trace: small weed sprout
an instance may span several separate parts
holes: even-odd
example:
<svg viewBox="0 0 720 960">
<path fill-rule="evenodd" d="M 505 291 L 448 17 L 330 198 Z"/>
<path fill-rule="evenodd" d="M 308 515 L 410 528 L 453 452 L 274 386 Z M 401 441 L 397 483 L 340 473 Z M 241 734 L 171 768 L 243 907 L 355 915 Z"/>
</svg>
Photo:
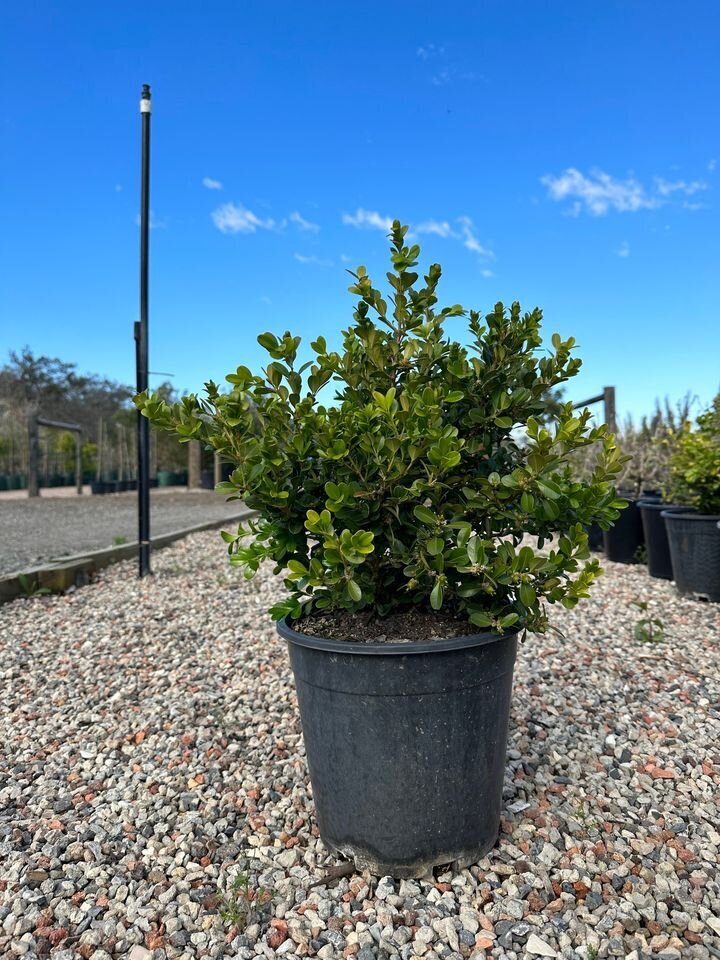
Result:
<svg viewBox="0 0 720 960">
<path fill-rule="evenodd" d="M 662 642 L 665 638 L 663 621 L 657 617 L 645 616 L 637 621 L 634 628 L 634 635 L 636 640 L 643 643 L 649 643 Z M 649 603 L 646 601 L 634 601 L 633 605 L 637 607 L 642 613 L 647 613 L 649 609 Z"/>
<path fill-rule="evenodd" d="M 226 889 L 219 908 L 219 913 L 225 925 L 235 927 L 242 932 L 252 922 L 260 919 L 264 909 L 273 900 L 271 891 L 261 886 L 256 889 L 252 888 L 250 877 L 246 872 L 238 872 Z"/>
<path fill-rule="evenodd" d="M 114 546 L 119 546 L 127 543 L 127 537 L 121 536 L 114 536 L 112 541 Z"/>
<path fill-rule="evenodd" d="M 599 823 L 596 817 L 592 816 L 586 804 L 585 800 L 581 800 L 572 807 L 572 814 L 574 818 L 578 823 L 586 832 L 592 829 L 597 828 Z"/>
<path fill-rule="evenodd" d="M 18 582 L 23 596 L 29 599 L 39 596 L 51 594 L 53 592 L 47 587 L 41 586 L 37 580 L 32 580 L 25 574 L 18 575 Z"/>
</svg>

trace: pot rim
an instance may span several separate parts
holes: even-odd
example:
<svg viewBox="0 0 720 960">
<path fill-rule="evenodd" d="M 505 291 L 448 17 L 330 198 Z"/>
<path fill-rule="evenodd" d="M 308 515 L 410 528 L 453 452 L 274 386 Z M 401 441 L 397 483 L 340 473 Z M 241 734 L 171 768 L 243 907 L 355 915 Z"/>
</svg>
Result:
<svg viewBox="0 0 720 960">
<path fill-rule="evenodd" d="M 687 512 L 682 512 L 671 510 L 664 511 L 661 515 L 664 519 L 670 516 L 674 518 L 683 520 L 706 521 L 720 521 L 720 515 L 714 514 L 702 514 L 695 512 L 691 512 L 689 507 Z"/>
<path fill-rule="evenodd" d="M 691 512 L 692 508 L 686 506 L 675 504 L 670 504 L 663 502 L 657 502 L 650 500 L 642 500 L 638 502 L 639 509 L 646 509 L 663 510 L 675 512 Z"/>
<path fill-rule="evenodd" d="M 483 646 L 499 641 L 514 638 L 520 633 L 520 629 L 507 631 L 503 633 L 482 632 L 438 640 L 418 642 L 373 643 L 340 640 L 303 634 L 291 627 L 286 617 L 276 623 L 278 633 L 286 640 L 299 646 L 339 654 L 366 655 L 408 655 L 447 652 L 474 647 Z"/>
</svg>

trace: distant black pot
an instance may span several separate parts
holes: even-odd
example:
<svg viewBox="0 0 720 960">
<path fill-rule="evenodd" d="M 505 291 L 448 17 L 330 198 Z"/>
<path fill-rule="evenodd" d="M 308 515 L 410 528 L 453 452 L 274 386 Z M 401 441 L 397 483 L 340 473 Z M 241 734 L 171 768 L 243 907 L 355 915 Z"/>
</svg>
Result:
<svg viewBox="0 0 720 960">
<path fill-rule="evenodd" d="M 647 564 L 649 576 L 673 580 L 673 571 L 665 522 L 663 518 L 663 512 L 678 511 L 687 512 L 687 508 L 650 501 L 643 499 L 638 505 L 640 510 L 647 553 Z"/>
<path fill-rule="evenodd" d="M 720 517 L 686 512 L 663 511 L 662 516 L 665 520 L 676 587 L 680 593 L 715 602 L 720 602 L 720 531 L 718 524 Z"/>
<path fill-rule="evenodd" d="M 202 470 L 200 476 L 202 489 L 214 489 L 214 470 Z"/>
<path fill-rule="evenodd" d="M 107 481 L 96 481 L 91 481 L 91 493 L 94 495 L 102 495 L 107 494 L 109 485 Z"/>
<path fill-rule="evenodd" d="M 294 675 L 320 836 L 327 845 L 377 875 L 420 876 L 434 865 L 459 861 L 467 864 L 483 856 L 496 842 L 499 827 L 513 671 L 518 634 L 480 634 L 430 642 L 406 643 L 354 643 L 302 635 L 282 620 L 277 629 L 287 641 Z"/>
<path fill-rule="evenodd" d="M 637 500 L 626 498 L 630 500 L 628 507 L 621 511 L 619 517 L 611 528 L 604 532 L 604 545 L 606 558 L 611 561 L 622 563 L 638 563 L 640 558 L 639 554 L 645 543 L 641 517 Z"/>
<path fill-rule="evenodd" d="M 590 550 L 596 552 L 601 552 L 604 548 L 604 532 L 597 522 L 586 527 L 586 531 L 588 535 L 588 545 Z"/>
</svg>

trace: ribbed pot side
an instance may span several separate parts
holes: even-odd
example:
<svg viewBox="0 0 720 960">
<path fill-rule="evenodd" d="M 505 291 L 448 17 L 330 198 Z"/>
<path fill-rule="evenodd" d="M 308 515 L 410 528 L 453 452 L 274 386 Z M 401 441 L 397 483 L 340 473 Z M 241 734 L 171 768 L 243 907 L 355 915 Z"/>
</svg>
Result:
<svg viewBox="0 0 720 960">
<path fill-rule="evenodd" d="M 647 562 L 648 572 L 651 577 L 673 580 L 672 564 L 665 522 L 662 515 L 663 511 L 683 511 L 687 512 L 687 508 L 644 500 L 639 502 L 647 554 Z"/>
<path fill-rule="evenodd" d="M 666 525 L 675 583 L 679 593 L 692 595 L 697 598 L 720 603 L 720 530 L 718 526 L 719 516 L 666 511 L 661 513 Z"/>
<path fill-rule="evenodd" d="M 277 628 L 287 641 L 295 681 L 320 836 L 328 847 L 354 860 L 357 868 L 398 877 L 420 877 L 435 865 L 457 861 L 467 865 L 483 856 L 495 843 L 499 828 L 513 674 L 518 634 L 481 634 L 423 643 L 356 643 L 305 636 L 282 621 Z"/>
<path fill-rule="evenodd" d="M 629 500 L 629 505 L 620 512 L 620 516 L 608 530 L 604 531 L 604 550 L 606 559 L 614 562 L 625 563 L 638 563 L 639 552 L 645 543 L 642 522 L 637 500 Z"/>
</svg>

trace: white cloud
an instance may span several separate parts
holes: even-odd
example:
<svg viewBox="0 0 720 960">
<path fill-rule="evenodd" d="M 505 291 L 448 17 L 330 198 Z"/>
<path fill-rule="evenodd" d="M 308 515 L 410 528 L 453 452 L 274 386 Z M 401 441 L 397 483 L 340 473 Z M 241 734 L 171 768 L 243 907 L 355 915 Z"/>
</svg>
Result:
<svg viewBox="0 0 720 960">
<path fill-rule="evenodd" d="M 712 159 L 707 163 L 707 168 L 710 173 L 712 173 L 715 171 L 717 163 L 716 159 Z"/>
<path fill-rule="evenodd" d="M 204 177 L 202 180 L 202 185 L 206 188 L 210 190 L 223 190 L 223 184 L 218 180 L 213 179 L 209 177 Z"/>
<path fill-rule="evenodd" d="M 435 86 L 439 87 L 455 81 L 463 81 L 470 82 L 476 80 L 476 74 L 472 71 L 459 71 L 454 65 L 439 71 L 431 76 L 431 83 Z"/>
<path fill-rule="evenodd" d="M 121 184 L 116 184 L 114 190 L 115 188 L 115 192 L 121 192 L 123 188 Z"/>
<path fill-rule="evenodd" d="M 277 228 L 277 224 L 272 218 L 262 219 L 243 206 L 229 202 L 219 207 L 211 213 L 212 219 L 218 229 L 224 233 L 254 233 L 259 229 L 272 230 Z"/>
<path fill-rule="evenodd" d="M 298 211 L 294 211 L 289 215 L 289 220 L 296 225 L 303 231 L 319 232 L 320 228 L 318 224 L 305 220 Z"/>
<path fill-rule="evenodd" d="M 340 254 L 340 258 L 343 263 L 347 263 L 351 262 L 351 257 L 345 254 Z"/>
<path fill-rule="evenodd" d="M 494 257 L 493 251 L 488 248 L 482 246 L 475 234 L 473 221 L 467 216 L 462 216 L 457 218 L 461 231 L 461 238 L 465 247 L 483 257 Z"/>
<path fill-rule="evenodd" d="M 453 235 L 452 229 L 449 223 L 445 221 L 428 220 L 421 223 L 413 228 L 415 233 L 420 234 L 433 234 L 443 238 L 447 238 Z"/>
<path fill-rule="evenodd" d="M 654 209 L 674 201 L 674 195 L 687 197 L 708 189 L 709 185 L 703 180 L 680 180 L 670 181 L 660 177 L 654 177 L 652 187 L 648 188 L 633 177 L 618 179 L 596 168 L 587 176 L 575 168 L 568 168 L 558 176 L 546 175 L 540 180 L 548 188 L 548 196 L 555 201 L 572 201 L 565 212 L 575 217 L 584 211 L 594 216 L 602 216 L 613 210 L 619 212 L 634 212 L 645 209 Z M 694 205 L 682 203 L 686 209 L 699 209 Z"/>
<path fill-rule="evenodd" d="M 314 255 L 306 255 L 295 253 L 294 256 L 299 263 L 307 265 L 315 265 L 327 267 L 334 266 L 333 261 L 320 258 Z"/>
<path fill-rule="evenodd" d="M 655 178 L 655 183 L 657 191 L 661 196 L 665 197 L 677 192 L 681 193 L 687 196 L 691 195 L 709 188 L 706 182 L 697 180 L 688 182 L 689 181 L 680 180 L 672 182 L 667 181 L 662 178 Z"/>
<path fill-rule="evenodd" d="M 481 272 L 481 276 L 485 278 L 490 278 L 494 276 L 494 274 L 492 270 L 486 269 L 482 269 Z"/>
<path fill-rule="evenodd" d="M 427 60 L 436 57 L 443 56 L 445 53 L 445 47 L 430 43 L 425 45 L 418 47 L 415 54 L 422 60 Z"/>
<path fill-rule="evenodd" d="M 628 241 L 623 241 L 620 246 L 615 252 L 617 256 L 625 258 L 630 255 L 630 249 Z"/>
<path fill-rule="evenodd" d="M 475 233 L 475 229 L 472 219 L 467 216 L 456 217 L 454 222 L 457 226 L 453 227 L 452 222 L 445 220 L 428 219 L 410 228 L 409 238 L 419 234 L 434 235 L 444 239 L 451 239 L 459 241 L 469 250 L 483 258 L 494 258 L 494 251 L 482 245 Z M 363 227 L 381 229 L 388 233 L 392 227 L 392 219 L 373 211 L 369 211 L 359 208 L 354 215 L 343 214 L 342 223 L 358 228 Z"/>
<path fill-rule="evenodd" d="M 392 218 L 384 217 L 375 211 L 367 211 L 359 207 L 355 214 L 342 214 L 342 220 L 343 224 L 352 226 L 356 228 L 363 228 L 380 229 L 388 233 L 391 231 L 393 222 Z"/>
<path fill-rule="evenodd" d="M 149 212 L 149 223 L 148 225 L 150 230 L 160 229 L 164 229 L 167 225 L 166 221 L 162 221 L 157 219 L 152 208 Z M 140 214 L 136 214 L 136 223 L 139 227 L 141 224 L 141 219 Z"/>
<path fill-rule="evenodd" d="M 571 200 L 575 201 L 569 211 L 576 216 L 584 208 L 593 215 L 598 216 L 604 215 L 611 209 L 621 212 L 630 212 L 657 207 L 660 203 L 656 198 L 648 195 L 644 187 L 637 180 L 630 178 L 619 180 L 600 170 L 593 170 L 588 178 L 575 168 L 568 168 L 560 176 L 547 175 L 541 178 L 541 182 L 548 187 L 549 196 L 556 201 Z"/>
<path fill-rule="evenodd" d="M 270 297 L 266 295 L 262 295 L 260 298 L 261 302 L 268 305 L 272 304 L 272 301 Z"/>
</svg>

